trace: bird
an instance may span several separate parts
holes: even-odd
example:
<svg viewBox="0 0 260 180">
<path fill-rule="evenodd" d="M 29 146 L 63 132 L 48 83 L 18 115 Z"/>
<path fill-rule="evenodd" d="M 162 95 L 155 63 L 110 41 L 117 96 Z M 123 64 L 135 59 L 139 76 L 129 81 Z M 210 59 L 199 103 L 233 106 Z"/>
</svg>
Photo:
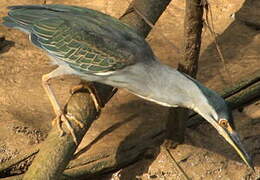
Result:
<svg viewBox="0 0 260 180">
<path fill-rule="evenodd" d="M 59 66 L 56 69 L 42 77 L 42 84 L 50 100 L 58 119 L 67 120 L 51 88 L 49 80 L 55 77 L 63 75 L 77 75 L 83 80 L 90 82 L 97 82 L 115 87 L 124 89 L 146 100 L 154 102 L 163 106 L 172 107 L 182 107 L 190 109 L 196 112 L 212 125 L 217 131 L 236 151 L 247 166 L 253 168 L 253 163 L 251 157 L 246 151 L 235 129 L 232 113 L 224 99 L 214 91 L 204 86 L 203 84 L 189 76 L 169 66 L 162 63 L 154 54 L 151 48 L 144 38 L 138 35 L 138 33 L 129 26 L 121 22 L 117 19 L 98 11 L 82 7 L 72 6 L 57 4 L 43 5 L 21 5 L 8 7 L 9 11 L 7 16 L 3 17 L 3 25 L 20 30 L 28 34 L 32 44 L 46 52 L 52 61 Z M 92 88 L 90 87 L 96 107 L 100 109 L 101 105 Z"/>
</svg>

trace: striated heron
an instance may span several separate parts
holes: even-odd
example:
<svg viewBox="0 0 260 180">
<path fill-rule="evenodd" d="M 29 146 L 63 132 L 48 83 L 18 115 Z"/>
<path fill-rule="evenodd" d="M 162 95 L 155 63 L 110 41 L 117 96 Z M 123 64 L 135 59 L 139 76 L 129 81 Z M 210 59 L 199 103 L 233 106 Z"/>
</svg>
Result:
<svg viewBox="0 0 260 180">
<path fill-rule="evenodd" d="M 250 157 L 245 150 L 237 134 L 234 130 L 233 118 L 231 112 L 228 108 L 226 103 L 218 94 L 204 86 L 194 79 L 168 66 L 161 63 L 154 55 L 148 43 L 133 30 L 129 27 L 118 20 L 102 13 L 90 9 L 72 6 L 58 5 L 27 5 L 23 6 L 11 6 L 8 15 L 2 19 L 5 26 L 22 30 L 28 34 L 32 43 L 46 52 L 59 67 L 42 78 L 43 86 L 51 102 L 55 112 L 60 122 L 67 119 L 62 110 L 49 84 L 49 79 L 66 74 L 72 74 L 77 75 L 82 79 L 88 81 L 94 81 L 120 88 L 126 89 L 132 93 L 145 99 L 169 107 L 185 107 L 193 110 L 199 114 L 212 125 L 225 140 L 233 147 L 248 166 L 253 168 L 252 161 Z M 93 92 L 92 94 L 96 107 L 100 109 L 100 102 Z M 73 130 L 67 122 L 67 125 L 73 136 Z M 78 125 L 83 125 L 79 121 Z"/>
</svg>

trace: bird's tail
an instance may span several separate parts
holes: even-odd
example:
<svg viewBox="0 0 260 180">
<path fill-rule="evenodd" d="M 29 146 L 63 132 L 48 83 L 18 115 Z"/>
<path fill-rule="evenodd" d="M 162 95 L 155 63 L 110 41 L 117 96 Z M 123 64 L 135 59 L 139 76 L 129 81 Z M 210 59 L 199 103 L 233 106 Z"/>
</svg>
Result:
<svg viewBox="0 0 260 180">
<path fill-rule="evenodd" d="M 31 32 L 32 26 L 34 24 L 41 20 L 43 20 L 52 17 L 57 17 L 57 11 L 54 10 L 45 5 L 27 5 L 23 6 L 13 6 L 7 7 L 11 10 L 8 12 L 8 16 L 3 17 L 3 25 L 4 25 L 11 28 L 15 28 L 23 31 L 29 33 L 27 32 Z"/>
</svg>

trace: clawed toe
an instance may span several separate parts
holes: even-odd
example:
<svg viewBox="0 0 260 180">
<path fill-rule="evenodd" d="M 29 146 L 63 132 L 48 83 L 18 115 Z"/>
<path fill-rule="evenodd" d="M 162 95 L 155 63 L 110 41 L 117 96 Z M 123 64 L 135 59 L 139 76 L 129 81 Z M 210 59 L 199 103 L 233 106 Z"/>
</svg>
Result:
<svg viewBox="0 0 260 180">
<path fill-rule="evenodd" d="M 66 117 L 72 120 L 81 128 L 85 127 L 84 126 L 84 123 L 76 118 L 76 117 L 70 114 L 66 114 Z"/>
<path fill-rule="evenodd" d="M 85 127 L 84 126 L 84 123 L 75 118 L 73 115 L 68 114 L 60 113 L 60 115 L 59 115 L 54 119 L 53 124 L 53 125 L 57 125 L 58 129 L 60 132 L 60 136 L 63 136 L 65 133 L 64 128 L 63 130 L 62 123 L 64 123 L 65 124 L 73 139 L 73 140 L 77 146 L 78 143 L 75 132 L 72 126 L 71 125 L 70 120 L 72 120 L 81 128 Z"/>
<path fill-rule="evenodd" d="M 72 136 L 73 140 L 77 146 L 77 144 L 78 144 L 74 129 L 73 129 L 69 120 L 66 116 L 66 115 L 63 114 L 61 117 L 61 122 L 62 120 L 63 124 L 64 122 L 69 131 Z"/>
</svg>

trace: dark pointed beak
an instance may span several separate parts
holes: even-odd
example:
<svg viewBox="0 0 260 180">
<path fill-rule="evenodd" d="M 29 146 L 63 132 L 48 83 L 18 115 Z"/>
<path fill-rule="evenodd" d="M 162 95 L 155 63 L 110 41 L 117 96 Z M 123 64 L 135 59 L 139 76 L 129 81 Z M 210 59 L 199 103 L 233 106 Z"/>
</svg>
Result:
<svg viewBox="0 0 260 180">
<path fill-rule="evenodd" d="M 242 159 L 247 165 L 249 167 L 254 171 L 254 168 L 252 159 L 246 151 L 242 144 L 240 139 L 238 135 L 235 131 L 233 131 L 231 127 L 230 127 L 226 129 L 220 132 L 220 133 L 224 138 L 236 151 Z"/>
</svg>

